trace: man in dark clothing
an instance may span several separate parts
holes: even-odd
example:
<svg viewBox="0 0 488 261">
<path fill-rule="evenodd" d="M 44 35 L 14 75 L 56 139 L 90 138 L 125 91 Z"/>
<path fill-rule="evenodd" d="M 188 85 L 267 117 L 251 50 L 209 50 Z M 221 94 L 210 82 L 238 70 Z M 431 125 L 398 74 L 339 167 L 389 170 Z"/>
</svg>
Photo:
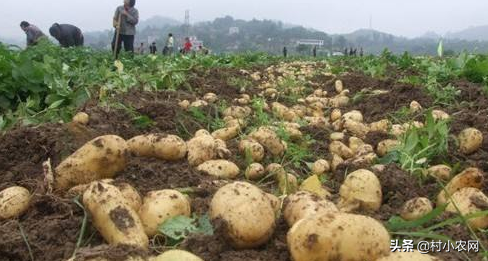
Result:
<svg viewBox="0 0 488 261">
<path fill-rule="evenodd" d="M 34 25 L 32 25 L 25 21 L 22 21 L 20 25 L 21 29 L 26 33 L 27 39 L 27 46 L 33 46 L 37 44 L 40 40 L 40 39 L 45 38 L 44 34 L 39 28 Z"/>
<path fill-rule="evenodd" d="M 154 42 L 150 45 L 149 50 L 150 48 L 150 53 L 152 54 L 156 54 L 157 51 L 156 42 Z"/>
<path fill-rule="evenodd" d="M 287 49 L 286 45 L 283 49 L 283 54 L 284 58 L 287 58 Z"/>
<path fill-rule="evenodd" d="M 317 48 L 315 45 L 313 48 L 313 57 L 316 57 L 317 55 Z"/>
<path fill-rule="evenodd" d="M 116 54 L 117 58 L 121 48 L 122 42 L 124 45 L 124 51 L 134 53 L 134 40 L 136 32 L 136 26 L 139 21 L 139 14 L 138 9 L 134 8 L 136 0 L 124 0 L 124 5 L 117 7 L 114 16 L 113 20 L 114 26 L 116 30 L 112 43 L 112 49 Z M 116 45 L 117 37 L 117 30 L 119 34 L 118 42 Z M 117 50 L 114 49 L 117 45 Z"/>
<path fill-rule="evenodd" d="M 83 34 L 79 28 L 75 26 L 68 24 L 60 24 L 56 23 L 51 26 L 49 31 L 52 37 L 58 40 L 60 46 L 65 48 L 70 47 L 83 46 L 84 40 Z"/>
</svg>

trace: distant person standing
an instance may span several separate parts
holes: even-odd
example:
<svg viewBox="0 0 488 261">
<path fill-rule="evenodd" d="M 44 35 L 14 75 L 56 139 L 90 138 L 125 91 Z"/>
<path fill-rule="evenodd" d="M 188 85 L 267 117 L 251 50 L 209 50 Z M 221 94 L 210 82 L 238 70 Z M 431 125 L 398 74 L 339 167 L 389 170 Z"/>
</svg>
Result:
<svg viewBox="0 0 488 261">
<path fill-rule="evenodd" d="M 346 47 L 344 51 L 344 55 L 347 56 L 348 56 L 348 48 Z"/>
<path fill-rule="evenodd" d="M 287 49 L 286 45 L 283 49 L 283 54 L 284 58 L 288 58 L 287 57 L 288 52 Z"/>
<path fill-rule="evenodd" d="M 149 50 L 150 48 L 150 53 L 152 54 L 156 54 L 157 52 L 156 42 L 154 42 L 150 45 Z"/>
<path fill-rule="evenodd" d="M 40 40 L 41 39 L 45 37 L 45 35 L 39 28 L 34 25 L 32 25 L 25 21 L 22 21 L 20 25 L 21 29 L 26 33 L 27 40 L 26 41 L 27 46 L 33 46 L 37 44 Z"/>
<path fill-rule="evenodd" d="M 84 42 L 84 37 L 81 30 L 77 27 L 73 25 L 67 24 L 62 24 L 54 23 L 49 30 L 51 36 L 55 38 L 59 42 L 60 46 L 65 48 L 72 47 L 83 46 Z"/>
<path fill-rule="evenodd" d="M 172 33 L 169 33 L 168 36 L 165 47 L 165 55 L 172 55 L 174 51 L 174 38 Z"/>
<path fill-rule="evenodd" d="M 186 36 L 185 41 L 183 48 L 183 53 L 185 54 L 189 54 L 192 50 L 193 45 L 192 44 L 189 38 L 187 37 Z"/>
<path fill-rule="evenodd" d="M 363 57 L 364 53 L 362 46 L 360 49 L 360 57 Z"/>
<path fill-rule="evenodd" d="M 317 46 L 314 46 L 313 49 L 313 57 L 316 57 L 317 55 Z"/>
<path fill-rule="evenodd" d="M 354 51 L 352 47 L 349 49 L 349 56 L 353 56 L 353 51 Z"/>
<path fill-rule="evenodd" d="M 143 44 L 141 41 L 141 44 L 137 51 L 137 53 L 143 55 L 145 52 L 144 42 Z"/>
<path fill-rule="evenodd" d="M 124 5 L 117 7 L 114 16 L 113 20 L 113 24 L 116 29 L 116 31 L 112 41 L 112 49 L 116 54 L 117 58 L 121 48 L 121 44 L 124 43 L 124 51 L 134 53 L 134 40 L 136 32 L 136 26 L 139 21 L 139 14 L 138 9 L 134 8 L 136 1 L 134 0 L 124 0 Z M 114 49 L 117 47 L 117 50 Z"/>
</svg>

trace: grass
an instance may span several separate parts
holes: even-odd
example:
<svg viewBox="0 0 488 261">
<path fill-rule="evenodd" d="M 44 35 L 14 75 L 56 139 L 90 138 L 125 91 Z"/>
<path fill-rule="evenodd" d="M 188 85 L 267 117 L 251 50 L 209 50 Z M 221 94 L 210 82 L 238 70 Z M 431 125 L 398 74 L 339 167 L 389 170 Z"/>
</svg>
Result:
<svg viewBox="0 0 488 261">
<path fill-rule="evenodd" d="M 19 220 L 18 222 L 18 226 L 22 237 L 28 249 L 30 259 L 32 260 L 30 261 L 34 261 L 34 258 L 32 250 L 28 240 L 28 236 L 26 235 L 22 226 Z"/>
</svg>

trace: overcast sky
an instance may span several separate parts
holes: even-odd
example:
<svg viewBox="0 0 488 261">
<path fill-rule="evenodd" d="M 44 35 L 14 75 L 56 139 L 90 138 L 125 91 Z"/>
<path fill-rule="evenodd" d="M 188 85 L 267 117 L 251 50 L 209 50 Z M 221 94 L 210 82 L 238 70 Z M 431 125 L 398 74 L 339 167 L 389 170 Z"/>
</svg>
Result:
<svg viewBox="0 0 488 261">
<path fill-rule="evenodd" d="M 181 0 L 177 1 L 161 0 L 138 0 L 136 6 L 139 10 L 141 19 L 145 19 L 155 15 L 167 16 L 182 21 L 186 9 L 190 9 L 192 22 L 211 20 L 217 17 L 228 15 L 243 19 L 266 19 L 281 20 L 287 23 L 297 24 L 315 28 L 330 33 L 348 33 L 360 28 L 368 28 L 371 15 L 373 23 L 373 28 L 397 35 L 412 37 L 421 35 L 428 31 L 435 31 L 439 33 L 445 33 L 449 31 L 455 31 L 478 25 L 488 25 L 488 0 Z M 46 32 L 51 24 L 55 22 L 75 24 L 85 31 L 97 30 L 110 28 L 114 9 L 123 0 L 2 0 L 2 6 L 0 10 L 0 36 L 9 37 L 15 37 L 24 36 L 19 27 L 20 21 L 25 20 L 37 25 Z"/>
</svg>

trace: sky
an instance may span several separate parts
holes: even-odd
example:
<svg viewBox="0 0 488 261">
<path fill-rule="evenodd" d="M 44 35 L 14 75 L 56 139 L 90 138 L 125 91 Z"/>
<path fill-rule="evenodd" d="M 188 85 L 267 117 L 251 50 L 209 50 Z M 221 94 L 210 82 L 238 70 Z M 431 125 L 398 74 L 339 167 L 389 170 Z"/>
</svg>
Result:
<svg viewBox="0 0 488 261">
<path fill-rule="evenodd" d="M 141 19 L 146 19 L 156 15 L 169 17 L 183 21 L 185 10 L 190 10 L 191 22 L 207 21 L 227 15 L 242 19 L 271 19 L 318 29 L 330 34 L 341 33 L 348 33 L 361 28 L 369 28 L 372 17 L 372 28 L 397 35 L 411 37 L 419 36 L 429 31 L 434 31 L 441 34 L 458 31 L 473 26 L 488 25 L 488 0 L 482 0 L 300 0 L 181 0 L 177 1 L 159 0 L 138 0 L 136 6 L 139 10 Z M 0 8 L 0 36 L 12 38 L 24 37 L 23 33 L 19 27 L 20 21 L 25 20 L 38 26 L 46 33 L 53 22 L 70 23 L 78 26 L 84 31 L 102 30 L 110 28 L 114 10 L 123 0 L 2 0 L 2 8 Z"/>
</svg>

